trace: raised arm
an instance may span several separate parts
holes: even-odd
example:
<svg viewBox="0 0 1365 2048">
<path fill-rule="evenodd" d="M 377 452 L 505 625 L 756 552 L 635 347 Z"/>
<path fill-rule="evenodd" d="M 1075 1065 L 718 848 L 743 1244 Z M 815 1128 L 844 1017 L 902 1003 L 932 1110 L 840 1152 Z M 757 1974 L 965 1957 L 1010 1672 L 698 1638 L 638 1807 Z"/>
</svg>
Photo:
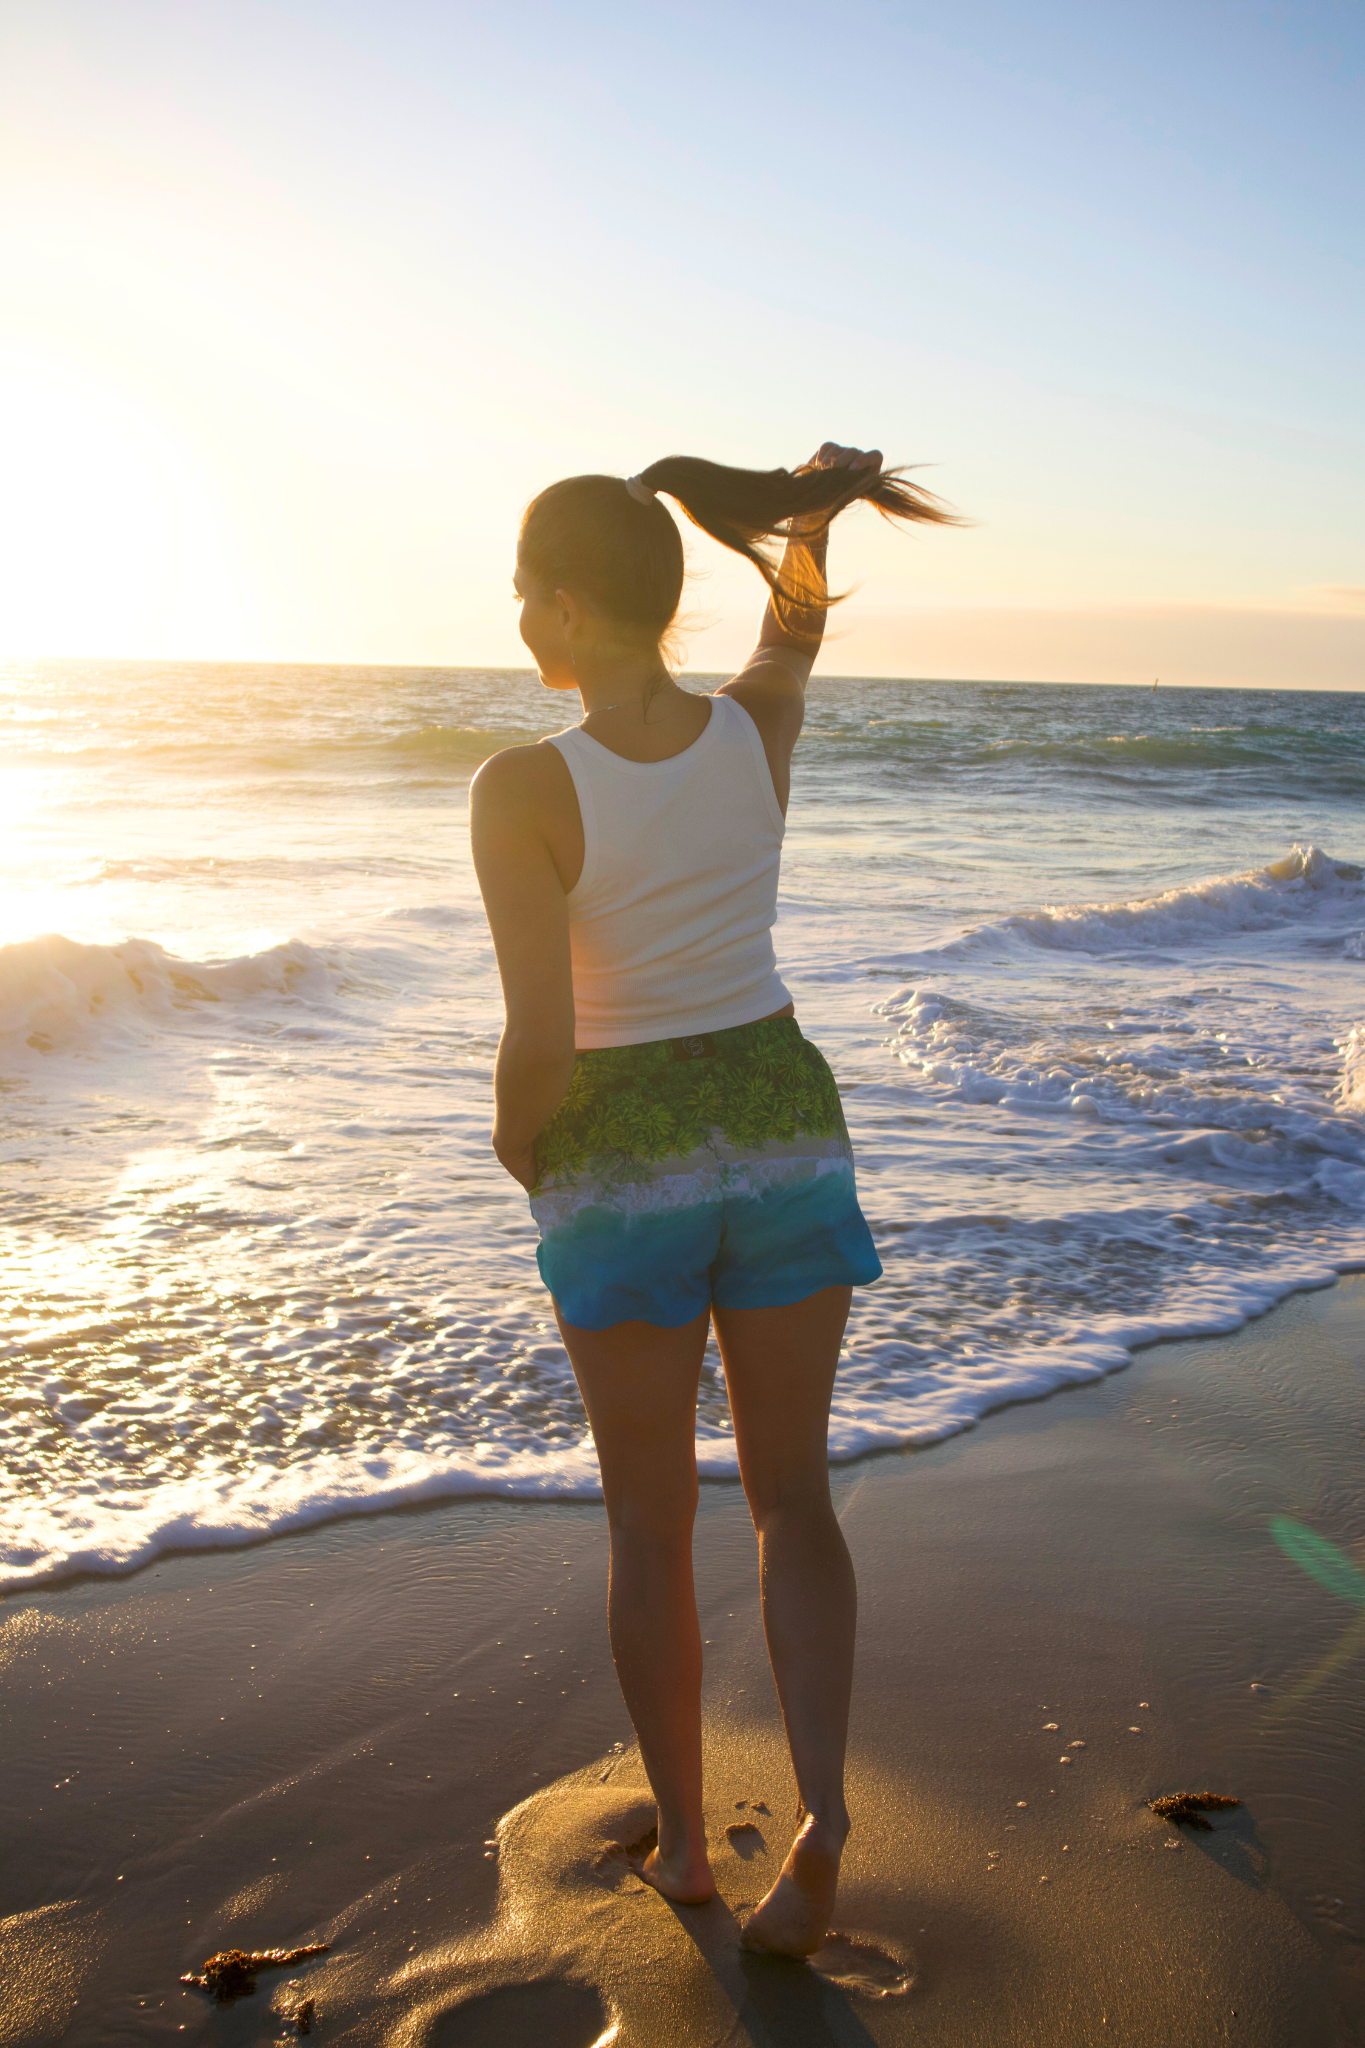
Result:
<svg viewBox="0 0 1365 2048">
<path fill-rule="evenodd" d="M 484 763 L 470 787 L 471 834 L 475 866 L 494 943 L 507 1013 L 496 1062 L 493 1149 L 506 1170 L 529 1190 L 535 1182 L 534 1141 L 564 1097 L 574 1069 L 575 1027 L 566 893 L 541 824 L 554 797 L 555 763 L 547 758 L 550 750 L 534 746 L 507 750 Z"/>
<path fill-rule="evenodd" d="M 791 757 L 803 724 L 806 686 L 823 640 L 826 616 L 828 522 L 810 518 L 791 521 L 780 569 L 780 581 L 785 591 L 810 594 L 811 604 L 787 603 L 785 622 L 770 598 L 765 609 L 757 645 L 742 669 L 715 693 L 733 696 L 753 718 L 763 742 L 779 803 L 785 813 L 789 794 Z M 803 468 L 882 468 L 881 451 L 864 451 L 826 442 Z"/>
</svg>

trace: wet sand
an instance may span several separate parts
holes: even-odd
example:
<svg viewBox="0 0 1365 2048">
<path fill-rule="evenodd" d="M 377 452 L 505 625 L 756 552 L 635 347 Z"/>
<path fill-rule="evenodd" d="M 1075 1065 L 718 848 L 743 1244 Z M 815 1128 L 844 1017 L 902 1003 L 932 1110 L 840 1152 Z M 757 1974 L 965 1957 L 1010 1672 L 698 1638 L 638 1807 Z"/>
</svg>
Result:
<svg viewBox="0 0 1365 2048">
<path fill-rule="evenodd" d="M 834 1942 L 813 1968 L 744 1955 L 737 1932 L 791 1839 L 794 1798 L 762 1648 L 751 1531 L 736 1487 L 704 1486 L 696 1547 L 707 1666 L 710 1823 L 720 1895 L 707 1909 L 670 1909 L 605 1848 L 643 1831 L 649 1804 L 605 1647 L 605 1533 L 600 1506 L 470 1502 L 340 1524 L 242 1552 L 168 1559 L 136 1576 L 12 1598 L 0 1610 L 5 1854 L 0 1859 L 0 2044 L 257 2043 L 287 2038 L 286 2016 L 311 1995 L 319 2041 L 461 2048 L 811 2044 L 1261 2044 L 1270 2048 L 1365 2042 L 1365 1616 L 1350 1572 L 1275 1542 L 1270 1519 L 1286 1516 L 1365 1568 L 1365 1280 L 1294 1300 L 1231 1338 L 1154 1348 L 1122 1376 L 991 1417 L 975 1432 L 924 1452 L 876 1457 L 836 1473 L 836 1499 L 860 1575 L 862 1616 L 850 1779 L 854 1823 Z M 176 1981 L 218 1948 L 291 1946 L 326 1940 L 333 1953 L 262 1978 L 255 1996 L 221 2008 Z M 1170 1829 L 1145 1808 L 1152 1795 L 1207 1787 L 1245 1802 L 1202 1835 Z"/>
</svg>

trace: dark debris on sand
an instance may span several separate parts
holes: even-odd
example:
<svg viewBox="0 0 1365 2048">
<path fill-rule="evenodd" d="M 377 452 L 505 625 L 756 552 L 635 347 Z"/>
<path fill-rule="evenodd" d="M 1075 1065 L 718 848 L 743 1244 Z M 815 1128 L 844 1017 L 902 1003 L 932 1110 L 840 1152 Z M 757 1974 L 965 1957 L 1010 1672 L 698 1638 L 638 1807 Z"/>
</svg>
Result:
<svg viewBox="0 0 1365 2048">
<path fill-rule="evenodd" d="M 264 1968 L 285 1967 L 310 1957 L 331 1952 L 328 1944 L 311 1944 L 288 1950 L 280 1949 L 252 1952 L 235 1949 L 215 1953 L 206 1960 L 201 1974 L 188 1973 L 179 1978 L 183 1984 L 209 1992 L 221 2003 L 256 1992 L 256 1972 Z M 300 2026 L 300 2033 L 311 2029 L 311 2010 L 307 2027 Z M 312 2000 L 305 2003 L 311 2008 Z"/>
<path fill-rule="evenodd" d="M 1241 1803 L 1238 1798 L 1206 1792 L 1200 1793 L 1181 1793 L 1163 1796 L 1148 1802 L 1150 1809 L 1168 1823 L 1211 1832 L 1211 1823 L 1203 1817 L 1204 1811 L 1224 1810 L 1238 1807 Z"/>
<path fill-rule="evenodd" d="M 294 2023 L 299 2036 L 305 2036 L 312 2033 L 316 2010 L 315 2002 L 311 1997 L 301 2003 L 294 2013 Z"/>
</svg>

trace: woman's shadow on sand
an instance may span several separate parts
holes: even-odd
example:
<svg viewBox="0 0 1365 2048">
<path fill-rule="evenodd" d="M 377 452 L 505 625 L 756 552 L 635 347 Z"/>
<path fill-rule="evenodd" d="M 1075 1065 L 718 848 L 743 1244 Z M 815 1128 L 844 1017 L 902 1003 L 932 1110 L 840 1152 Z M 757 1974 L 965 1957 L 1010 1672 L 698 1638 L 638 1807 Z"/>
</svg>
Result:
<svg viewBox="0 0 1365 2048">
<path fill-rule="evenodd" d="M 719 1894 L 701 1908 L 671 1907 L 681 1931 L 692 1942 L 733 2007 L 738 2023 L 757 2048 L 768 2048 L 776 2041 L 794 2048 L 877 2048 L 873 2038 L 857 2014 L 850 1991 L 812 1963 L 761 1954 L 741 1947 L 741 1924 Z"/>
<path fill-rule="evenodd" d="M 835 1934 L 809 1962 L 768 1956 L 741 1947 L 742 1921 L 720 1893 L 702 1907 L 675 1906 L 637 1876 L 629 1857 L 645 1844 L 633 1840 L 653 1814 L 635 1784 L 606 1787 L 596 1767 L 537 1795 L 503 1819 L 498 1835 L 499 1901 L 493 1919 L 454 1942 L 416 1957 L 388 1987 L 407 2012 L 398 2032 L 417 2048 L 501 2048 L 523 2039 L 543 2048 L 590 2048 L 609 2039 L 630 2048 L 742 2039 L 763 2048 L 877 2048 L 857 2009 L 860 2000 L 898 1998 L 912 1987 L 910 1960 L 873 1940 Z M 756 1898 L 777 1855 L 755 1822 L 732 1831 L 717 1874 L 732 1896 L 752 1863 Z"/>
</svg>

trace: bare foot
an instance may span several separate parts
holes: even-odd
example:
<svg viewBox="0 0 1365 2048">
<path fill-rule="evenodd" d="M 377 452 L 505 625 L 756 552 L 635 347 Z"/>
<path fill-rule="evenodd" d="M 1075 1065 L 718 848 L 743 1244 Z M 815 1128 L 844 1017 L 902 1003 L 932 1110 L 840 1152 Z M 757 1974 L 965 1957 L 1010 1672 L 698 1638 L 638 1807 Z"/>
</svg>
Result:
<svg viewBox="0 0 1365 2048">
<path fill-rule="evenodd" d="M 703 1846 L 696 1854 L 682 1849 L 664 1857 L 657 1845 L 657 1830 L 652 1829 L 640 1842 L 630 1845 L 626 1852 L 631 1869 L 645 1882 L 675 1904 L 697 1906 L 707 1904 L 715 1895 L 715 1881 Z"/>
<path fill-rule="evenodd" d="M 806 1816 L 775 1884 L 750 1916 L 741 1934 L 741 1946 L 755 1951 L 791 1956 L 806 1956 L 815 1953 L 824 1942 L 835 1900 L 841 1855 L 848 1830 L 823 1824 L 810 1815 Z"/>
</svg>

